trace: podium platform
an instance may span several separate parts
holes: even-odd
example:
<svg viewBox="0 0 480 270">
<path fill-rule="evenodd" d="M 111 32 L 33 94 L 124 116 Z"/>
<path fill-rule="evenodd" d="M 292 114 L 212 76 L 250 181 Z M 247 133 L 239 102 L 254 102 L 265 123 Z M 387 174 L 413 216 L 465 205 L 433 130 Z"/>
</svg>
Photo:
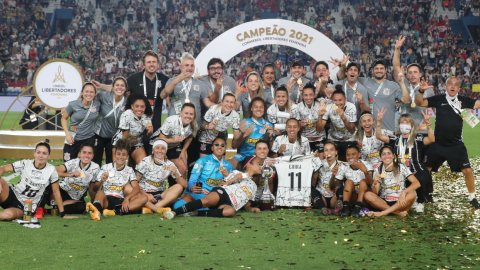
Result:
<svg viewBox="0 0 480 270">
<path fill-rule="evenodd" d="M 65 137 L 65 133 L 62 131 L 51 131 L 29 130 L 0 130 L 0 158 L 29 159 L 33 159 L 33 153 L 35 146 L 38 142 L 43 141 L 48 138 L 50 140 L 51 150 L 51 159 L 63 159 L 63 149 Z M 227 159 L 236 154 L 236 150 L 231 149 L 231 143 L 234 136 L 230 133 L 227 143 L 227 150 L 226 157 Z"/>
</svg>

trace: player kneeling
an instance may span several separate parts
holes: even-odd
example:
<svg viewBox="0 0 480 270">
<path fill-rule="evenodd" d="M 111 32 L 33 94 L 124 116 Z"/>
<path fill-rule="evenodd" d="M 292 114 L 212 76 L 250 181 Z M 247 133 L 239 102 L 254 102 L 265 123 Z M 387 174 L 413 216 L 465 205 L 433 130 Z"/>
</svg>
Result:
<svg viewBox="0 0 480 270">
<path fill-rule="evenodd" d="M 95 197 L 94 203 L 87 203 L 86 209 L 95 221 L 100 220 L 100 212 L 105 216 L 115 215 L 117 213 L 121 215 L 141 209 L 147 203 L 147 197 L 141 194 L 139 185 L 133 169 L 125 164 L 129 157 L 130 144 L 128 140 L 120 139 L 115 146 L 115 162 L 104 165 L 99 172 L 95 188 L 98 192 Z M 132 185 L 132 191 L 127 194 L 127 192 L 123 193 L 128 185 Z M 104 190 L 98 190 L 102 186 Z"/>
<path fill-rule="evenodd" d="M 401 216 L 406 216 L 408 211 L 414 203 L 417 196 L 415 190 L 419 188 L 420 184 L 417 179 L 404 164 L 400 164 L 394 161 L 393 149 L 389 146 L 384 146 L 380 151 L 380 155 L 382 163 L 375 171 L 374 180 L 372 187 L 372 191 L 367 192 L 365 195 L 365 199 L 370 205 L 376 209 L 383 210 L 380 212 L 369 212 L 367 216 L 383 216 L 392 213 Z M 405 179 L 409 180 L 412 184 L 407 188 L 405 188 Z"/>
<path fill-rule="evenodd" d="M 239 209 L 246 205 L 249 200 L 254 198 L 254 195 L 257 189 L 257 185 L 252 179 L 253 177 L 261 174 L 261 168 L 262 164 L 259 163 L 258 158 L 252 157 L 242 161 L 242 167 L 245 173 L 235 170 L 226 177 L 223 182 L 213 189 L 208 195 L 201 199 L 190 202 L 180 207 L 173 211 L 168 211 L 163 215 L 166 219 L 173 219 L 175 216 L 207 207 L 211 210 L 202 211 L 206 217 L 233 217 Z"/>
<path fill-rule="evenodd" d="M 164 208 L 176 200 L 187 186 L 185 179 L 181 175 L 174 163 L 170 160 L 166 160 L 165 155 L 168 148 L 167 142 L 163 140 L 156 140 L 153 145 L 153 155 L 144 158 L 136 167 L 136 175 L 141 188 L 140 193 L 147 197 L 148 201 L 142 211 L 145 214 L 155 212 L 162 214 L 166 211 L 171 210 L 170 208 Z M 177 183 L 166 190 L 164 188 L 170 174 L 175 179 Z"/>
</svg>

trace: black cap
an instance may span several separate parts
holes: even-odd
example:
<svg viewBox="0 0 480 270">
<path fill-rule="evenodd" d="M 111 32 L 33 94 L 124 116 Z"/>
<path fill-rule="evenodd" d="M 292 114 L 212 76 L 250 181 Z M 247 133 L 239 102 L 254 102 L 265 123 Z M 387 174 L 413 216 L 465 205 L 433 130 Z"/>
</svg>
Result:
<svg viewBox="0 0 480 270">
<path fill-rule="evenodd" d="M 378 59 L 374 60 L 374 61 L 372 65 L 372 69 L 373 68 L 377 65 L 380 64 L 384 66 L 385 68 L 387 67 L 386 63 L 384 59 Z"/>
<path fill-rule="evenodd" d="M 291 64 L 290 67 L 297 66 L 305 67 L 304 66 L 304 64 L 302 60 L 300 59 L 294 59 Z"/>
</svg>

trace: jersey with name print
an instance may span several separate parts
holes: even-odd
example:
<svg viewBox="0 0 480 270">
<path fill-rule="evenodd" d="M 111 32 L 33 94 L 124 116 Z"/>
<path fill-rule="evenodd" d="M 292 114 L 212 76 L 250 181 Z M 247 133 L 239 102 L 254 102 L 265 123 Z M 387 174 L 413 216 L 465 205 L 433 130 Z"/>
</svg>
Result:
<svg viewBox="0 0 480 270">
<path fill-rule="evenodd" d="M 278 177 L 278 185 L 275 204 L 277 206 L 311 206 L 310 200 L 311 188 L 311 182 L 312 174 L 320 168 L 320 159 L 311 154 L 310 155 L 300 156 L 287 156 L 276 159 L 277 163 L 274 165 L 276 169 Z"/>
<path fill-rule="evenodd" d="M 176 136 L 181 136 L 183 130 L 183 135 L 187 138 L 193 134 L 190 124 L 184 126 L 181 122 L 181 117 L 178 115 L 174 115 L 167 117 L 161 127 L 156 131 L 155 131 L 151 137 L 150 144 L 152 144 L 159 139 L 160 132 L 168 138 L 173 138 Z M 170 149 L 181 145 L 180 141 L 173 143 L 169 143 L 168 148 Z"/>
<path fill-rule="evenodd" d="M 299 118 L 298 108 L 296 104 L 291 104 L 290 106 L 290 110 L 289 117 L 283 118 L 285 117 L 278 117 L 277 114 L 278 112 L 285 113 L 289 113 L 285 110 L 281 112 L 277 104 L 274 104 L 269 107 L 267 111 L 267 115 L 268 121 L 272 123 L 273 124 L 286 124 L 286 121 L 290 118 L 300 119 Z"/>
<path fill-rule="evenodd" d="M 139 118 L 135 115 L 131 109 L 128 109 L 121 115 L 119 127 L 116 134 L 113 138 L 113 145 L 115 145 L 118 140 L 122 139 L 123 135 L 123 131 L 128 130 L 129 132 L 129 137 L 128 139 L 132 147 L 138 148 L 143 146 L 142 134 L 146 129 L 149 122 L 151 125 L 151 118 L 144 114 Z"/>
<path fill-rule="evenodd" d="M 359 169 L 355 170 L 353 169 L 349 163 L 343 163 L 339 168 L 335 178 L 339 181 L 343 181 L 352 180 L 354 184 L 355 188 L 355 190 L 358 194 L 359 187 L 361 180 L 366 179 L 364 172 Z M 368 172 L 374 171 L 373 170 L 373 168 L 370 163 L 367 162 L 363 160 L 358 160 L 364 164 Z"/>
<path fill-rule="evenodd" d="M 405 182 L 408 177 L 412 174 L 408 168 L 404 164 L 399 164 L 400 168 L 399 174 L 396 177 L 392 171 L 388 172 L 385 171 L 386 176 L 380 183 L 381 185 L 379 193 L 379 197 L 387 201 L 398 201 L 401 193 L 405 188 Z M 376 169 L 374 173 L 374 178 L 377 173 L 382 173 L 385 167 L 381 166 Z"/>
<path fill-rule="evenodd" d="M 332 169 L 336 166 L 340 167 L 342 163 L 341 161 L 335 160 L 335 162 L 331 165 L 333 166 L 329 166 L 327 161 L 327 159 L 320 160 L 321 167 L 318 171 L 318 178 L 316 188 L 325 198 L 330 198 L 334 196 L 335 192 L 330 189 L 330 185 L 329 184 L 331 179 L 332 173 Z M 340 188 L 340 185 L 336 186 Z"/>
<path fill-rule="evenodd" d="M 85 195 L 89 187 L 90 183 L 96 182 L 96 179 L 100 169 L 99 165 L 94 162 L 90 162 L 83 170 L 80 166 L 81 160 L 82 159 L 78 158 L 65 162 L 64 165 L 66 170 L 65 172 L 70 174 L 76 171 L 85 173 L 83 177 L 64 177 L 62 181 L 59 182 L 59 185 L 62 190 L 66 191 L 73 200 L 81 200 Z"/>
<path fill-rule="evenodd" d="M 59 179 L 56 169 L 54 166 L 48 163 L 41 169 L 36 168 L 34 164 L 34 160 L 22 160 L 12 163 L 12 165 L 14 172 L 20 173 L 20 180 L 17 184 L 11 185 L 13 191 L 19 202 L 23 204 L 29 198 L 32 202 L 32 211 L 34 212 L 41 200 L 42 200 L 43 194 L 47 186 L 58 181 Z"/>
<path fill-rule="evenodd" d="M 131 167 L 125 165 L 123 169 L 119 170 L 115 170 L 113 163 L 110 163 L 103 166 L 100 171 L 97 177 L 97 182 L 101 180 L 103 174 L 105 173 L 114 172 L 114 176 L 112 177 L 109 176 L 106 181 L 102 183 L 102 188 L 104 192 L 107 196 L 113 196 L 121 198 L 125 198 L 123 191 L 125 185 L 133 181 L 137 181 L 134 171 Z"/>
<path fill-rule="evenodd" d="M 299 116 L 298 120 L 308 120 L 309 123 L 303 127 L 302 136 L 307 137 L 309 141 L 316 141 L 323 140 L 326 135 L 325 130 L 323 130 L 319 133 L 317 133 L 316 128 L 316 123 L 318 122 L 319 112 L 319 105 L 320 105 L 319 101 L 315 101 L 310 108 L 303 102 L 297 104 L 299 112 Z"/>
<path fill-rule="evenodd" d="M 162 164 L 158 164 L 154 162 L 151 156 L 147 156 L 140 161 L 135 170 L 143 176 L 139 181 L 139 184 L 142 190 L 146 192 L 163 192 L 165 185 L 165 181 L 168 181 L 168 176 L 172 176 L 175 180 L 175 177 L 170 170 L 166 169 L 165 166 L 175 166 L 173 162 L 169 160 L 165 160 L 165 165 Z M 179 176 L 180 174 L 177 167 L 176 172 Z"/>
<path fill-rule="evenodd" d="M 349 132 L 340 116 L 334 109 L 335 104 L 332 103 L 327 105 L 326 109 L 326 113 L 323 115 L 322 119 L 326 121 L 329 119 L 331 120 L 330 129 L 328 133 L 328 138 L 337 141 L 353 141 L 354 134 Z M 356 109 L 355 105 L 347 101 L 344 106 L 344 115 L 347 121 L 354 124 L 357 120 Z"/>
<path fill-rule="evenodd" d="M 301 137 L 301 146 L 297 139 L 294 143 L 290 143 L 289 139 L 287 135 L 281 135 L 276 138 L 272 146 L 271 151 L 277 154 L 280 148 L 284 143 L 286 145 L 286 149 L 280 155 L 284 156 L 303 155 L 310 154 L 311 151 L 309 142 L 307 138 L 302 136 Z"/>
<path fill-rule="evenodd" d="M 198 138 L 199 142 L 204 143 L 212 143 L 219 134 L 221 132 L 226 132 L 231 126 L 235 130 L 239 130 L 239 126 L 240 118 L 237 112 L 233 110 L 227 114 L 222 114 L 220 104 L 212 107 L 205 113 L 204 120 L 208 123 L 216 122 L 214 129 L 202 131 Z"/>
<path fill-rule="evenodd" d="M 230 185 L 224 185 L 220 187 L 227 193 L 233 207 L 237 211 L 243 207 L 249 200 L 253 199 L 257 189 L 257 185 L 252 179 L 250 176 L 245 179 Z M 231 179 L 236 175 L 242 172 L 235 170 L 225 177 L 225 181 L 229 181 Z M 216 192 L 221 192 L 221 189 Z"/>
</svg>

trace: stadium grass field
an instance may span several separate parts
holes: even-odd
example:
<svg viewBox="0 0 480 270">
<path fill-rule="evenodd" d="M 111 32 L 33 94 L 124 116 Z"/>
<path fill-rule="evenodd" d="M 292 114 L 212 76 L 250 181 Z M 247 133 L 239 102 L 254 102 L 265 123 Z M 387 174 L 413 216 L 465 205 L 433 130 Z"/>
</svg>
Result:
<svg viewBox="0 0 480 270">
<path fill-rule="evenodd" d="M 454 269 L 468 268 L 478 269 L 480 262 L 480 212 L 467 209 L 466 190 L 463 178 L 444 169 L 434 176 L 436 204 L 425 206 L 425 214 L 410 212 L 410 216 L 402 218 L 392 216 L 373 219 L 365 217 L 357 219 L 321 216 L 318 210 L 285 209 L 257 214 L 239 212 L 236 217 L 227 219 L 191 217 L 179 217 L 173 220 L 163 220 L 159 214 L 106 217 L 96 223 L 87 215 L 78 215 L 78 219 L 67 220 L 47 215 L 41 221 L 41 229 L 26 228 L 11 222 L 0 222 L 0 269 L 85 269 L 89 268 L 106 269 L 326 269 Z M 471 157 L 479 156 L 478 128 L 464 127 L 464 138 Z M 477 187 L 480 186 L 480 161 L 476 158 L 472 160 Z M 0 159 L 0 165 L 13 163 L 13 159 Z M 55 167 L 61 164 L 61 160 L 50 160 Z M 14 183 L 19 180 L 18 175 L 9 182 Z"/>
</svg>

